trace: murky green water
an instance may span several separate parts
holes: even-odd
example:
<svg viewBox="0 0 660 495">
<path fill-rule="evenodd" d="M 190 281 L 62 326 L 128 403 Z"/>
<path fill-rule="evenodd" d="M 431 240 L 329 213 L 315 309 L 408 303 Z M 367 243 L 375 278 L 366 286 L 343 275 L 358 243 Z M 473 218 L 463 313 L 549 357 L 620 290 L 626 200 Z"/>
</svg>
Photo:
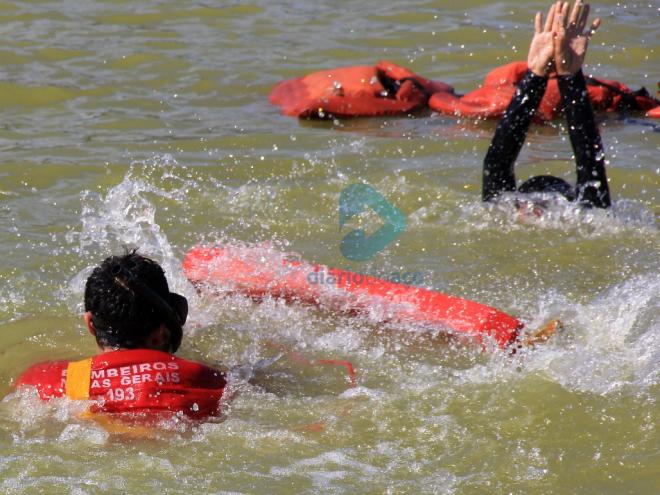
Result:
<svg viewBox="0 0 660 495">
<path fill-rule="evenodd" d="M 181 355 L 210 362 L 252 363 L 269 354 L 265 341 L 283 342 L 312 357 L 342 357 L 356 364 L 360 387 L 348 391 L 335 371 L 311 371 L 283 361 L 265 372 L 261 386 L 244 385 L 225 422 L 165 433 L 159 440 L 123 440 L 78 419 L 70 403 L 41 404 L 30 397 L 11 396 L 0 404 L 0 492 L 9 494 L 180 493 L 576 493 L 647 494 L 660 492 L 659 409 L 660 327 L 659 136 L 646 120 L 626 124 L 611 116 L 602 123 L 615 206 L 609 214 L 557 205 L 544 220 L 523 226 L 507 207 L 480 204 L 480 166 L 495 125 L 428 115 L 410 119 L 368 119 L 340 122 L 303 122 L 283 117 L 266 102 L 269 89 L 280 79 L 339 65 L 371 63 L 384 57 L 467 92 L 495 65 L 525 57 L 531 17 L 543 2 L 486 1 L 330 2 L 89 2 L 0 2 L 0 252 L 0 395 L 10 393 L 13 378 L 34 361 L 87 356 L 95 350 L 79 319 L 86 269 L 124 245 L 135 246 L 163 261 L 174 287 L 190 296 L 193 313 Z M 311 260 L 364 272 L 422 271 L 433 287 L 499 307 L 534 327 L 554 316 L 564 320 L 568 331 L 546 346 L 511 357 L 431 344 L 412 329 L 383 327 L 369 318 L 353 319 L 269 301 L 259 307 L 238 297 L 217 301 L 196 296 L 178 267 L 189 246 L 219 239 L 254 243 L 268 241 Z M 659 74 L 658 8 L 651 2 L 605 2 L 593 6 L 605 20 L 588 57 L 595 74 L 654 89 Z M 362 180 L 372 185 L 408 216 L 408 228 L 398 241 L 368 263 L 347 262 L 339 253 L 338 198 L 343 187 Z M 520 178 L 543 171 L 573 179 L 570 145 L 560 128 L 535 128 L 519 161 Z"/>
</svg>

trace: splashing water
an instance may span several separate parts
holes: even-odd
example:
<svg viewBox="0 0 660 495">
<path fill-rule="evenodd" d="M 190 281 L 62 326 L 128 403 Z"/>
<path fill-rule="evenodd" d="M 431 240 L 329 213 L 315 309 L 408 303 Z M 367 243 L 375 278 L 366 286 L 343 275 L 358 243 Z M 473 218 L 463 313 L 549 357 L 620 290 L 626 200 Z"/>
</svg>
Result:
<svg viewBox="0 0 660 495">
<path fill-rule="evenodd" d="M 257 304 L 240 296 L 227 294 L 221 298 L 197 295 L 183 275 L 179 259 L 164 230 L 156 221 L 159 204 L 167 202 L 186 204 L 190 188 L 205 190 L 201 182 L 168 155 L 147 162 L 134 163 L 121 183 L 111 188 L 106 195 L 83 194 L 82 230 L 80 236 L 81 252 L 90 253 L 125 245 L 142 246 L 141 250 L 162 260 L 173 285 L 191 298 L 193 336 L 216 340 L 206 333 L 211 329 L 247 334 L 250 343 L 243 352 L 223 357 L 234 365 L 245 359 L 253 363 L 264 357 L 256 344 L 265 336 L 279 338 L 312 352 L 347 352 L 352 359 L 366 352 L 374 367 L 387 350 L 377 339 L 370 337 L 386 317 L 378 308 L 362 316 L 347 317 L 272 300 Z M 528 350 L 515 359 L 496 355 L 490 358 L 472 357 L 473 368 L 464 371 L 461 379 L 476 384 L 515 378 L 523 380 L 526 375 L 539 373 L 571 390 L 606 394 L 626 388 L 649 389 L 657 384 L 657 377 L 659 327 L 653 316 L 657 314 L 660 278 L 654 273 L 633 277 L 609 288 L 586 303 L 577 303 L 556 290 L 550 293 L 540 292 L 521 308 L 527 313 L 522 315 L 529 328 L 539 327 L 547 319 L 560 316 L 568 328 L 566 335 L 537 350 Z M 493 217 L 503 214 L 516 229 L 533 228 L 574 232 L 591 239 L 618 234 L 629 229 L 648 229 L 648 235 L 657 235 L 657 229 L 645 210 L 624 205 L 609 212 L 583 211 L 556 197 L 542 218 L 534 218 L 531 227 L 520 224 L 515 218 L 515 209 L 506 201 L 487 209 Z M 259 257 L 264 266 L 277 270 L 290 255 L 282 255 L 283 245 L 266 244 L 256 250 L 243 251 L 242 242 L 225 238 L 220 234 L 222 244 L 231 249 Z M 464 209 L 464 228 L 472 231 L 484 229 L 483 206 L 479 215 L 470 207 Z M 388 331 L 413 337 L 428 330 L 399 322 Z M 71 289 L 80 294 L 88 268 L 72 279 Z M 228 348 L 224 345 L 204 353 L 207 359 L 221 359 Z M 418 357 L 432 358 L 434 352 L 430 349 Z M 521 376 L 519 366 L 526 370 Z M 204 194 L 214 194 L 209 188 Z M 451 353 L 446 358 L 452 361 Z"/>
<path fill-rule="evenodd" d="M 600 123 L 614 204 L 611 211 L 587 211 L 548 197 L 544 216 L 522 216 L 508 199 L 494 206 L 480 203 L 481 166 L 495 122 L 422 114 L 410 118 L 312 122 L 285 118 L 267 104 L 267 90 L 280 80 L 331 66 L 366 65 L 385 57 L 464 92 L 474 89 L 493 66 L 524 58 L 533 12 L 521 2 L 469 0 L 442 8 L 413 0 L 389 5 L 363 0 L 343 9 L 332 3 L 237 2 L 213 6 L 164 0 L 157 3 L 77 2 L 75 17 L 52 2 L 3 2 L 0 10 L 11 29 L 4 30 L 2 100 L 7 109 L 0 132 L 0 242 L 5 262 L 0 268 L 0 387 L 10 396 L 0 402 L 0 492 L 9 494 L 176 493 L 653 493 L 657 491 L 659 302 L 657 134 L 641 114 L 631 122 L 609 118 Z M 27 365 L 40 360 L 78 358 L 95 352 L 93 341 L 79 320 L 84 283 L 91 266 L 128 245 L 163 262 L 171 286 L 192 303 L 181 356 L 237 368 L 236 385 L 240 392 L 222 422 L 167 427 L 153 440 L 122 439 L 77 416 L 81 404 L 62 401 L 43 403 L 30 394 L 10 393 L 11 380 Z M 362 273 L 423 272 L 429 287 L 494 306 L 520 318 L 532 330 L 554 317 L 562 319 L 567 330 L 543 345 L 511 355 L 445 343 L 426 328 L 383 322 L 382 308 L 354 317 L 269 299 L 259 304 L 240 296 L 197 294 L 179 267 L 190 246 L 217 242 L 234 247 L 264 245 L 272 251 L 297 252 L 306 260 Z M 591 6 L 607 25 L 590 46 L 587 73 L 621 80 L 632 88 L 653 87 L 658 12 L 649 4 L 606 1 Z M 409 217 L 405 233 L 370 261 L 357 265 L 341 257 L 337 204 L 341 190 L 352 183 L 368 183 Z M 575 167 L 562 121 L 549 127 L 533 126 L 515 169 L 520 178 L 547 173 L 570 180 Z M 310 359 L 343 358 L 355 364 L 359 386 L 350 389 L 342 369 L 299 366 L 269 340 Z"/>
</svg>

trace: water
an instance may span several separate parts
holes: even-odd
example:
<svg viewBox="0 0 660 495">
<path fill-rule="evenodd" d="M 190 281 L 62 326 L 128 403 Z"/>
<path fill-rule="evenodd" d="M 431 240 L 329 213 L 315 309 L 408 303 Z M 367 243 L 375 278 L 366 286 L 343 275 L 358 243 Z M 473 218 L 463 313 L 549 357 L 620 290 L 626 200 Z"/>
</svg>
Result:
<svg viewBox="0 0 660 495">
<path fill-rule="evenodd" d="M 525 58 L 532 15 L 543 3 L 466 1 L 458 5 L 421 0 L 392 4 L 369 0 L 323 4 L 296 2 L 0 2 L 0 100 L 3 116 L 0 132 L 0 252 L 0 395 L 10 394 L 12 380 L 27 366 L 39 360 L 83 357 L 95 349 L 80 320 L 82 291 L 88 270 L 108 254 L 133 245 L 162 261 L 173 287 L 190 298 L 192 310 L 181 355 L 211 363 L 254 364 L 275 354 L 267 341 L 282 343 L 311 358 L 337 357 L 352 360 L 358 371 L 358 388 L 349 389 L 340 369 L 309 369 L 284 358 L 265 369 L 256 386 L 237 381 L 242 393 L 228 410 L 227 420 L 191 428 L 173 424 L 153 440 L 120 439 L 77 417 L 76 405 L 56 401 L 45 406 L 30 395 L 11 395 L 0 404 L 0 491 L 7 494 L 184 493 L 656 493 L 660 485 L 657 423 L 660 361 L 659 134 L 649 127 L 606 117 L 602 127 L 615 206 L 611 211 L 581 211 L 558 201 L 543 220 L 521 221 L 509 207 L 480 204 L 480 165 L 495 124 L 423 114 L 413 119 L 365 119 L 337 122 L 302 122 L 281 116 L 266 102 L 269 90 L 278 80 L 329 67 L 389 59 L 466 91 L 474 87 L 493 65 Z M 216 241 L 270 244 L 313 261 L 363 272 L 423 271 L 432 287 L 495 306 L 520 317 L 531 329 L 556 316 L 565 321 L 566 332 L 544 346 L 512 357 L 430 342 L 419 329 L 384 326 L 367 317 L 355 319 L 270 301 L 258 306 L 237 296 L 221 300 L 196 295 L 178 266 L 189 246 Z M 594 74 L 655 90 L 658 65 L 658 9 L 652 2 L 620 3 L 609 1 L 593 6 L 604 20 L 587 57 Z M 338 202 L 341 189 L 361 180 L 370 184 L 408 216 L 407 231 L 369 263 L 348 262 L 339 252 Z M 519 177 L 545 172 L 573 179 L 570 145 L 558 124 L 533 130 L 517 165 Z"/>
</svg>

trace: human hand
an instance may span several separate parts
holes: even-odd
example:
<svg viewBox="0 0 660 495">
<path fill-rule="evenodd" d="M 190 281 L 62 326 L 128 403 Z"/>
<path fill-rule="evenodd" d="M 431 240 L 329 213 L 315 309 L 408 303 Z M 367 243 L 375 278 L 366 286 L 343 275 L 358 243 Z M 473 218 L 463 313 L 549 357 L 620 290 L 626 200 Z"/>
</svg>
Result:
<svg viewBox="0 0 660 495">
<path fill-rule="evenodd" d="M 571 75 L 577 73 L 582 67 L 590 38 L 602 23 L 599 17 L 593 21 L 589 30 L 585 32 L 590 8 L 589 4 L 583 4 L 581 0 L 576 0 L 569 17 L 568 13 L 570 6 L 570 2 L 563 2 L 559 10 L 555 12 L 553 29 L 555 33 L 554 42 L 554 56 L 555 64 L 558 75 Z"/>
<path fill-rule="evenodd" d="M 535 32 L 530 47 L 528 55 L 528 68 L 537 76 L 545 77 L 553 66 L 553 58 L 555 54 L 555 49 L 553 43 L 553 28 L 555 24 L 556 15 L 561 8 L 562 3 L 558 1 L 551 6 L 548 11 L 545 26 L 542 25 L 542 13 L 538 12 L 535 17 Z"/>
</svg>

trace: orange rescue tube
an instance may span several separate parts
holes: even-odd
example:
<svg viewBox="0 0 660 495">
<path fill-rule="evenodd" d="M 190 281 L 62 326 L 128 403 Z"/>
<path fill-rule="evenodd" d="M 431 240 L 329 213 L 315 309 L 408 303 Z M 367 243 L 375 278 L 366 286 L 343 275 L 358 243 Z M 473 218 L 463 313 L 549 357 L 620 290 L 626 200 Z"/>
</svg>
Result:
<svg viewBox="0 0 660 495">
<path fill-rule="evenodd" d="M 199 246 L 191 249 L 184 258 L 183 269 L 188 279 L 202 290 L 218 288 L 248 296 L 258 300 L 264 297 L 282 298 L 289 302 L 297 302 L 325 307 L 350 313 L 363 312 L 376 307 L 385 315 L 384 319 L 410 322 L 438 327 L 454 335 L 467 337 L 480 343 L 486 338 L 493 339 L 501 349 L 515 341 L 523 325 L 519 320 L 496 309 L 479 303 L 414 286 L 396 283 L 370 276 L 289 259 L 284 254 L 257 247 L 211 247 Z"/>
<path fill-rule="evenodd" d="M 281 108 L 283 114 L 301 118 L 323 118 L 391 115 L 404 114 L 426 107 L 429 98 L 432 94 L 440 92 L 453 92 L 453 88 L 445 83 L 430 81 L 415 74 L 409 70 L 387 61 L 382 61 L 373 66 L 362 66 L 346 67 L 316 72 L 303 77 L 286 80 L 276 84 L 269 97 L 271 103 Z"/>
</svg>

